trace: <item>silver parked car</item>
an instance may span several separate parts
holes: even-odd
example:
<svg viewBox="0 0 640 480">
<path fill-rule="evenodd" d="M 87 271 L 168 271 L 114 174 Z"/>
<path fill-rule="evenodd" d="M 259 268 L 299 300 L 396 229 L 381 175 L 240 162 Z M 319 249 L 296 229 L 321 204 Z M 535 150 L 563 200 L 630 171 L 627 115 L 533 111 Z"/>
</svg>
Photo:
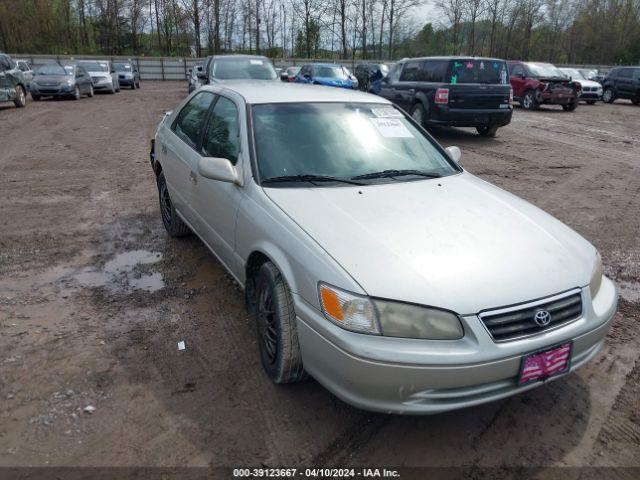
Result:
<svg viewBox="0 0 640 480">
<path fill-rule="evenodd" d="M 615 285 L 604 275 L 598 252 L 587 240 L 540 209 L 468 173 L 459 164 L 460 150 L 456 147 L 443 148 L 402 110 L 380 97 L 350 90 L 278 83 L 243 82 L 226 85 L 202 86 L 159 123 L 152 143 L 151 161 L 157 180 L 162 220 L 170 236 L 182 236 L 194 231 L 244 288 L 247 308 L 255 314 L 262 365 L 276 384 L 301 380 L 307 372 L 344 401 L 364 409 L 400 413 L 433 413 L 479 404 L 522 392 L 564 375 L 594 358 L 602 347 L 618 304 Z"/>
<path fill-rule="evenodd" d="M 94 91 L 105 91 L 111 94 L 113 94 L 120 91 L 119 77 L 112 62 L 107 60 L 81 60 L 76 63 L 85 68 L 90 75 L 93 82 Z"/>
</svg>

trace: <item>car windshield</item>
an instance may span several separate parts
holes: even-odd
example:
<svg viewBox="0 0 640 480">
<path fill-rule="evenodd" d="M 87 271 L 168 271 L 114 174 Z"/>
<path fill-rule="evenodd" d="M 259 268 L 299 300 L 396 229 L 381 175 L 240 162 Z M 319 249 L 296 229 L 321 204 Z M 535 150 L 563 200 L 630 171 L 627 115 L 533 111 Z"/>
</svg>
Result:
<svg viewBox="0 0 640 480">
<path fill-rule="evenodd" d="M 561 69 L 561 70 L 567 77 L 571 77 L 574 80 L 586 80 L 585 76 L 578 70 L 576 69 Z"/>
<path fill-rule="evenodd" d="M 60 64 L 48 64 L 40 67 L 35 73 L 37 75 L 72 75 L 66 69 L 66 67 L 63 68 Z"/>
<path fill-rule="evenodd" d="M 590 80 L 594 79 L 597 75 L 598 73 L 596 70 L 582 69 L 580 70 L 579 70 L 585 78 Z"/>
<path fill-rule="evenodd" d="M 469 84 L 473 83 L 480 84 L 507 84 L 509 80 L 507 66 L 504 61 L 496 60 L 470 59 L 461 59 L 451 61 L 450 68 L 450 84 Z"/>
<path fill-rule="evenodd" d="M 77 63 L 81 65 L 88 71 L 91 72 L 109 72 L 109 66 L 107 62 L 91 61 L 83 61 Z"/>
<path fill-rule="evenodd" d="M 566 76 L 556 67 L 550 64 L 540 64 L 530 63 L 526 64 L 534 77 L 543 78 L 557 78 L 561 79 Z"/>
<path fill-rule="evenodd" d="M 289 67 L 286 71 L 289 76 L 293 76 L 297 75 L 300 70 L 300 67 Z"/>
<path fill-rule="evenodd" d="M 132 68 L 133 67 L 129 64 L 123 63 L 114 63 L 114 67 L 117 72 L 131 72 Z"/>
<path fill-rule="evenodd" d="M 217 59 L 213 62 L 213 70 L 212 74 L 215 78 L 223 80 L 234 79 L 246 79 L 269 80 L 275 80 L 277 75 L 272 63 L 268 60 L 257 58 L 225 58 Z"/>
<path fill-rule="evenodd" d="M 256 105 L 252 109 L 252 121 L 258 168 L 263 180 L 286 176 L 310 175 L 346 179 L 378 172 L 391 171 L 415 171 L 423 175 L 409 175 L 405 172 L 397 176 L 371 179 L 371 182 L 405 181 L 425 178 L 425 174 L 436 176 L 450 175 L 460 171 L 441 152 L 432 140 L 421 131 L 398 109 L 387 104 L 339 103 L 285 103 Z"/>
<path fill-rule="evenodd" d="M 329 78 L 346 79 L 347 75 L 342 67 L 334 66 L 314 66 L 314 76 L 322 78 Z"/>
</svg>

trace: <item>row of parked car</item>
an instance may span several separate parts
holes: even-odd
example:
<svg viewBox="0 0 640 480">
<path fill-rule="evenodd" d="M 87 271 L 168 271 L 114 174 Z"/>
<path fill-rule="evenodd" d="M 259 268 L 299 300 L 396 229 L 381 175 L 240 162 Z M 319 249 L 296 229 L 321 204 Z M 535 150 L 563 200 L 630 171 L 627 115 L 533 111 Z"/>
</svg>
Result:
<svg viewBox="0 0 640 480">
<path fill-rule="evenodd" d="M 376 63 L 363 63 L 356 66 L 354 73 L 342 65 L 325 63 L 312 63 L 276 70 L 268 58 L 258 56 L 227 55 L 208 57 L 205 62 L 191 71 L 189 78 L 189 93 L 202 85 L 241 79 L 271 80 L 363 90 L 384 97 L 404 109 L 421 125 L 475 127 L 480 135 L 495 136 L 498 129 L 511 121 L 513 103 L 518 102 L 524 109 L 535 110 L 542 105 L 559 105 L 566 111 L 574 111 L 582 100 L 591 106 L 600 100 L 611 103 L 617 99 L 629 99 L 635 104 L 640 103 L 640 67 L 616 67 L 604 77 L 594 70 L 586 69 L 558 68 L 550 63 L 510 61 L 494 58 L 464 57 L 432 57 L 404 59 L 392 65 Z"/>
<path fill-rule="evenodd" d="M 128 87 L 132 89 L 140 88 L 140 77 L 138 69 L 135 63 L 131 61 L 112 62 L 107 60 L 69 60 L 47 63 L 33 69 L 28 61 L 19 59 L 13 60 L 10 56 L 0 53 L 0 102 L 13 102 L 16 107 L 25 107 L 28 93 L 35 102 L 45 98 L 63 97 L 78 100 L 84 96 L 93 97 L 94 93 L 101 91 L 113 94 L 120 91 L 122 87 Z"/>
</svg>

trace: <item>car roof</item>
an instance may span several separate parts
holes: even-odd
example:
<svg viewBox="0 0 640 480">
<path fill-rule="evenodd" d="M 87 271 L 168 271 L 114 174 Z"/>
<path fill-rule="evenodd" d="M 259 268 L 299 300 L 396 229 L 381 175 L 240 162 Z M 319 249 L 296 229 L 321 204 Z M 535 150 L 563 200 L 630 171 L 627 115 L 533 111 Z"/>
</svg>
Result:
<svg viewBox="0 0 640 480">
<path fill-rule="evenodd" d="M 311 63 L 307 64 L 304 65 L 316 66 L 327 67 L 333 67 L 340 68 L 344 67 L 340 64 L 330 63 Z"/>
<path fill-rule="evenodd" d="M 332 87 L 293 83 L 269 82 L 258 80 L 239 80 L 225 82 L 224 84 L 203 86 L 198 91 L 210 91 L 214 93 L 233 92 L 241 96 L 247 104 L 284 103 L 329 102 L 346 102 L 391 104 L 388 100 L 381 97 L 355 90 Z"/>
<path fill-rule="evenodd" d="M 488 57 L 481 57 L 469 55 L 467 56 L 433 56 L 410 58 L 403 58 L 398 62 L 420 61 L 427 60 L 474 60 L 491 61 L 495 61 L 504 62 L 504 59 Z"/>
<path fill-rule="evenodd" d="M 214 55 L 210 57 L 214 60 L 225 59 L 243 58 L 246 59 L 267 59 L 268 61 L 268 57 L 260 55 L 238 54 L 231 54 L 229 55 Z"/>
</svg>

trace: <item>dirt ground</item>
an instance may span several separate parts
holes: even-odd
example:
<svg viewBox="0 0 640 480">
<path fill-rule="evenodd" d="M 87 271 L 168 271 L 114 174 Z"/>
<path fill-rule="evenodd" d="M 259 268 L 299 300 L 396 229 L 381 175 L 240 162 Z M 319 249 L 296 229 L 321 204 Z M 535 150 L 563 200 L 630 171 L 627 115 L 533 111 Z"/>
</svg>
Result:
<svg viewBox="0 0 640 480">
<path fill-rule="evenodd" d="M 338 400 L 313 380 L 287 387 L 273 386 L 260 369 L 254 322 L 244 311 L 242 292 L 197 238 L 171 239 L 163 232 L 154 180 L 148 161 L 148 145 L 158 119 L 186 95 L 186 83 L 146 83 L 139 90 L 75 101 L 30 101 L 24 110 L 0 105 L 0 466 L 216 466 L 357 465 L 406 466 L 537 467 L 536 475 L 553 466 L 640 466 L 640 109 L 625 101 L 580 107 L 572 114 L 552 106 L 537 112 L 515 111 L 513 122 L 493 139 L 480 138 L 471 130 L 435 130 L 434 135 L 444 144 L 461 146 L 463 167 L 550 212 L 590 240 L 601 251 L 607 274 L 617 281 L 621 293 L 620 308 L 603 352 L 591 363 L 568 377 L 518 396 L 474 408 L 428 417 L 391 416 L 360 411 Z M 186 350 L 177 350 L 178 341 L 186 341 Z"/>
</svg>

